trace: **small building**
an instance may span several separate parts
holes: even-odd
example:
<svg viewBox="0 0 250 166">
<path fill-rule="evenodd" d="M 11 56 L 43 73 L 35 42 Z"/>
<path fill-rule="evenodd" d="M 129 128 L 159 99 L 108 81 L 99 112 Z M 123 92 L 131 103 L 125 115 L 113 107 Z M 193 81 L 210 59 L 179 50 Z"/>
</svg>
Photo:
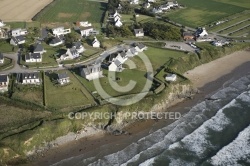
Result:
<svg viewBox="0 0 250 166">
<path fill-rule="evenodd" d="M 52 31 L 53 35 L 57 36 L 61 35 L 65 35 L 71 33 L 71 29 L 69 28 L 70 29 L 66 29 L 63 27 L 56 27 L 58 28 L 53 28 Z"/>
<path fill-rule="evenodd" d="M 2 28 L 0 28 L 0 39 L 7 39 L 8 37 L 8 35 L 7 30 L 6 30 Z"/>
<path fill-rule="evenodd" d="M 134 48 L 136 47 L 131 47 L 127 49 L 126 52 L 127 57 L 132 57 L 136 55 L 138 55 L 138 51 Z"/>
<path fill-rule="evenodd" d="M 3 64 L 4 62 L 4 57 L 2 53 L 0 51 L 0 64 Z"/>
<path fill-rule="evenodd" d="M 73 43 L 73 47 L 75 47 L 75 49 L 76 49 L 78 53 L 82 53 L 86 50 L 85 49 L 80 41 L 75 42 Z"/>
<path fill-rule="evenodd" d="M 119 15 L 118 15 L 114 17 L 114 21 L 117 22 L 115 21 L 121 20 L 121 16 Z"/>
<path fill-rule="evenodd" d="M 81 72 L 81 76 L 90 81 L 90 80 L 97 79 L 103 77 L 103 72 L 101 67 L 101 63 L 96 64 L 88 65 L 86 67 L 82 68 L 80 72 Z"/>
<path fill-rule="evenodd" d="M 159 8 L 154 8 L 153 7 L 152 12 L 156 14 L 161 13 L 163 13 L 162 9 L 158 7 Z"/>
<path fill-rule="evenodd" d="M 123 25 L 120 19 L 119 18 L 116 22 L 115 20 L 115 26 L 117 27 L 121 27 Z"/>
<path fill-rule="evenodd" d="M 60 85 L 62 85 L 66 84 L 70 82 L 70 79 L 67 73 L 66 72 L 64 73 L 58 74 L 58 79 L 57 80 Z"/>
<path fill-rule="evenodd" d="M 81 28 L 80 32 L 81 34 L 81 36 L 88 37 L 86 36 L 90 36 L 92 31 L 94 30 L 92 26 L 87 27 Z"/>
<path fill-rule="evenodd" d="M 208 34 L 205 28 L 204 27 L 202 28 L 197 28 L 197 32 L 196 30 L 195 35 L 197 37 L 203 37 L 208 35 Z"/>
<path fill-rule="evenodd" d="M 76 22 L 76 26 L 89 27 L 93 25 L 87 21 L 82 21 L 80 22 Z"/>
<path fill-rule="evenodd" d="M 134 33 L 136 37 L 143 37 L 144 36 L 144 32 L 142 27 L 141 29 L 134 29 Z"/>
<path fill-rule="evenodd" d="M 34 51 L 32 52 L 37 53 L 38 53 L 42 54 L 46 52 L 46 50 L 44 50 L 44 48 L 41 43 L 36 43 L 34 46 Z"/>
<path fill-rule="evenodd" d="M 219 47 L 229 44 L 229 42 L 227 41 L 218 40 L 211 43 L 214 44 L 212 45 Z"/>
<path fill-rule="evenodd" d="M 120 72 L 123 70 L 122 63 L 118 60 L 117 59 L 113 61 L 113 63 L 112 61 L 108 67 L 108 69 L 109 71 Z"/>
<path fill-rule="evenodd" d="M 54 38 L 53 38 L 49 44 L 49 45 L 54 47 L 60 45 L 64 43 L 64 41 L 57 36 Z"/>
<path fill-rule="evenodd" d="M 119 16 L 121 19 L 121 15 L 117 12 L 117 9 L 114 13 L 109 15 L 109 18 L 116 18 L 114 17 Z"/>
<path fill-rule="evenodd" d="M 139 0 L 130 0 L 130 4 L 139 4 Z"/>
<path fill-rule="evenodd" d="M 183 32 L 183 39 L 186 40 L 193 40 L 195 37 L 192 32 Z"/>
<path fill-rule="evenodd" d="M 80 57 L 80 55 L 76 49 L 75 47 L 71 47 L 73 48 L 68 48 L 66 53 L 66 57 L 65 55 L 64 59 L 61 60 L 74 59 Z"/>
<path fill-rule="evenodd" d="M 8 91 L 9 80 L 8 75 L 2 74 L 0 76 L 0 92 L 3 92 Z"/>
<path fill-rule="evenodd" d="M 7 24 L 4 24 L 4 23 L 0 18 L 0 27 L 3 27 Z"/>
<path fill-rule="evenodd" d="M 11 30 L 11 34 L 13 37 L 25 35 L 29 32 L 25 29 L 18 28 L 16 29 Z"/>
<path fill-rule="evenodd" d="M 25 62 L 31 63 L 38 62 L 42 62 L 42 55 L 39 53 L 29 53 L 27 54 L 26 54 L 25 58 Z"/>
<path fill-rule="evenodd" d="M 32 72 L 30 73 L 22 73 L 21 76 L 21 80 L 20 80 L 22 84 L 38 84 L 38 86 L 41 82 L 39 76 L 39 72 Z"/>
<path fill-rule="evenodd" d="M 148 0 L 148 2 L 152 3 L 156 2 L 156 0 Z"/>
<path fill-rule="evenodd" d="M 151 8 L 149 7 L 151 6 L 149 2 L 147 2 L 143 4 L 143 7 L 147 9 L 147 8 Z"/>
<path fill-rule="evenodd" d="M 147 50 L 147 46 L 143 45 L 145 44 L 139 43 L 135 43 L 135 48 L 137 52 L 144 52 L 142 51 Z"/>
<path fill-rule="evenodd" d="M 25 37 L 21 35 L 22 36 L 12 36 L 10 42 L 10 44 L 15 46 L 20 45 L 25 43 Z"/>
<path fill-rule="evenodd" d="M 175 74 L 168 74 L 165 78 L 166 81 L 173 82 L 177 80 L 177 75 Z"/>
<path fill-rule="evenodd" d="M 92 41 L 92 46 L 95 47 L 99 48 L 100 47 L 100 43 L 95 36 L 93 43 Z"/>
</svg>

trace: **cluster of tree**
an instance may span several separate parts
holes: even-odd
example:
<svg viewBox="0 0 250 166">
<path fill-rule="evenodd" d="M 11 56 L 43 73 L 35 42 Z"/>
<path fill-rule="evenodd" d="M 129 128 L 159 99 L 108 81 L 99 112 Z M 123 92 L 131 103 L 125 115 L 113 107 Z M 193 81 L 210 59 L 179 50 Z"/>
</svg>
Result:
<svg viewBox="0 0 250 166">
<path fill-rule="evenodd" d="M 131 27 L 125 25 L 121 27 L 117 27 L 110 25 L 109 25 L 107 29 L 108 29 L 108 36 L 124 37 L 132 36 L 133 34 L 131 30 Z"/>
<path fill-rule="evenodd" d="M 115 11 L 117 8 L 120 2 L 120 0 L 109 0 L 108 3 L 108 10 L 111 11 Z"/>
<path fill-rule="evenodd" d="M 141 14 L 151 16 L 151 17 L 155 17 L 155 14 L 153 13 L 149 10 L 143 7 L 140 9 L 138 9 L 134 12 Z"/>
<path fill-rule="evenodd" d="M 177 41 L 181 39 L 181 36 L 180 29 L 177 28 L 169 25 L 167 25 L 163 23 L 152 22 L 148 22 L 141 25 L 144 30 L 145 33 L 150 36 L 156 39 L 163 40 L 175 40 Z"/>
</svg>

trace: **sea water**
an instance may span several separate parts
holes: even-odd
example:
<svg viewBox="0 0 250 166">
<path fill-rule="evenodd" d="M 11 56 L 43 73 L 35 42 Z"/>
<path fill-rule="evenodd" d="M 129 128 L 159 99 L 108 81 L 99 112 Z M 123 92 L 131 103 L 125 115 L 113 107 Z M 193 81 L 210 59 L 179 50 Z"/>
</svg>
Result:
<svg viewBox="0 0 250 166">
<path fill-rule="evenodd" d="M 136 165 L 145 166 L 151 165 L 155 166 L 168 165 L 176 166 L 211 165 L 250 165 L 250 74 L 232 83 L 228 86 L 220 90 L 204 101 L 191 108 L 189 112 L 179 119 L 171 124 L 151 133 L 121 150 L 117 152 L 103 156 L 97 156 L 89 158 L 84 158 L 82 155 L 63 160 L 53 165 L 65 165 L 72 164 L 82 166 L 88 165 L 91 166 L 132 166 Z"/>
</svg>

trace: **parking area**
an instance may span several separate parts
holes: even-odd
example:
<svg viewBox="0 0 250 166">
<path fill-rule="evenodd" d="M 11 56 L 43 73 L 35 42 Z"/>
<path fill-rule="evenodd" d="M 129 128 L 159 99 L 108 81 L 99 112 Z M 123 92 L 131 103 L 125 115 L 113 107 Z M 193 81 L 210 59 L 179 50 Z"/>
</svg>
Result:
<svg viewBox="0 0 250 166">
<path fill-rule="evenodd" d="M 195 48 L 192 47 L 188 44 L 184 42 L 165 42 L 165 46 L 164 47 L 169 49 L 178 50 L 182 51 L 195 52 Z"/>
</svg>

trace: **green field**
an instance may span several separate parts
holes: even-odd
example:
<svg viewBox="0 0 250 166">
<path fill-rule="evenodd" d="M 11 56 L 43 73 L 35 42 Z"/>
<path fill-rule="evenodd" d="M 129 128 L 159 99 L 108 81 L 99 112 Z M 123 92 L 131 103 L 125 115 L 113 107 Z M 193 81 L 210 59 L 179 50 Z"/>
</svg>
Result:
<svg viewBox="0 0 250 166">
<path fill-rule="evenodd" d="M 14 64 L 13 60 L 8 58 L 4 58 L 4 63 L 2 64 L 0 64 L 0 71 L 3 70 L 5 70 L 10 68 L 15 65 Z"/>
<path fill-rule="evenodd" d="M 205 26 L 205 25 L 210 23 L 216 21 L 233 14 L 241 12 L 250 8 L 250 6 L 248 0 L 234 1 L 236 2 L 230 3 L 233 1 L 229 0 L 222 0 L 218 1 L 212 0 L 179 0 L 178 3 L 181 4 L 185 5 L 187 8 L 179 10 L 175 12 L 171 12 L 171 13 L 166 15 L 171 19 L 171 20 L 184 25 L 192 27 Z M 249 5 L 241 5 L 245 3 Z"/>
<path fill-rule="evenodd" d="M 162 48 L 153 47 L 149 46 L 147 50 L 143 52 L 148 56 L 148 57 L 151 62 L 154 69 L 155 70 L 162 66 L 163 65 L 171 58 L 177 58 L 185 56 L 189 56 L 183 52 L 175 51 Z"/>
<path fill-rule="evenodd" d="M 246 21 L 245 21 L 236 25 L 221 31 L 219 33 L 223 34 L 227 34 L 233 32 L 234 32 L 248 26 L 250 26 L 250 20 Z"/>
<path fill-rule="evenodd" d="M 92 23 L 100 23 L 102 20 L 103 15 L 106 9 L 106 3 L 100 2 L 96 2 L 84 0 L 56 0 L 53 2 L 47 7 L 34 17 L 34 20 L 41 21 L 42 23 L 55 22 L 69 22 L 84 21 L 88 21 Z"/>
<path fill-rule="evenodd" d="M 93 102 L 93 98 L 88 92 L 76 78 L 71 72 L 67 71 L 59 71 L 62 72 L 67 72 L 67 73 L 70 78 L 70 83 L 67 85 L 62 86 L 58 85 L 55 85 L 52 81 L 52 79 L 56 80 L 57 78 L 57 74 L 53 73 L 54 74 L 46 74 L 44 84 L 45 82 L 46 92 L 46 102 L 49 107 L 58 108 L 72 107 L 77 106 L 81 106 L 94 103 Z"/>
</svg>

